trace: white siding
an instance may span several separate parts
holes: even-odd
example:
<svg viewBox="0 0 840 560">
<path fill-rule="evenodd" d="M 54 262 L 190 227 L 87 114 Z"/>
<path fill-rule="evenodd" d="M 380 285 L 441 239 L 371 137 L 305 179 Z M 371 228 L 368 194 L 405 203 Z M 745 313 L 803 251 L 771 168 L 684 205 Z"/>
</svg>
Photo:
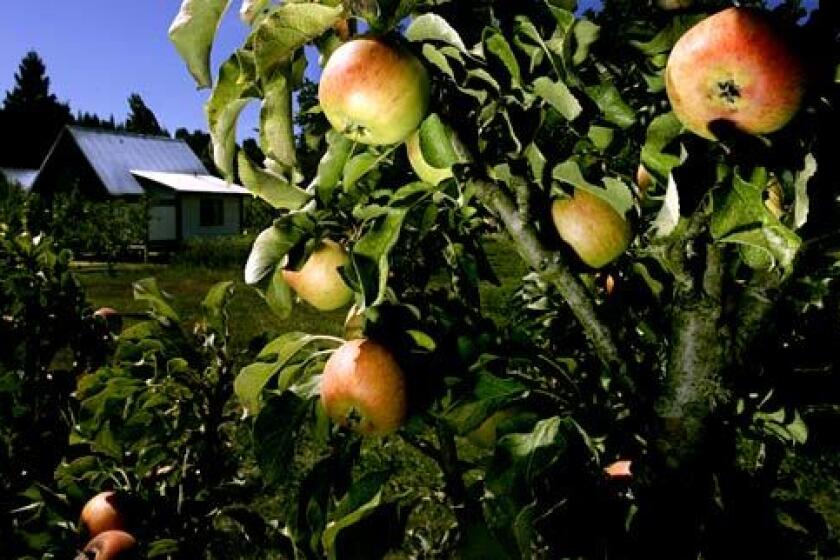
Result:
<svg viewBox="0 0 840 560">
<path fill-rule="evenodd" d="M 180 197 L 182 208 L 182 237 L 186 239 L 193 236 L 226 235 L 236 234 L 240 233 L 240 196 L 225 196 L 221 197 L 224 201 L 224 224 L 216 227 L 201 227 L 200 222 L 200 200 L 208 195 L 184 195 Z"/>
</svg>

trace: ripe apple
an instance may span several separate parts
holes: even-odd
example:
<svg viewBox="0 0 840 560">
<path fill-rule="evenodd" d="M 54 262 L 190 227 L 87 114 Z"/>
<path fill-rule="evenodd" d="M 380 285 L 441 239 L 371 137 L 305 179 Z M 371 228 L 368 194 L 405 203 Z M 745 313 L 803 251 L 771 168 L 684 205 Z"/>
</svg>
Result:
<svg viewBox="0 0 840 560">
<path fill-rule="evenodd" d="M 103 307 L 98 309 L 94 313 L 94 317 L 101 317 L 105 322 L 106 327 L 110 333 L 117 334 L 121 333 L 123 322 L 122 317 L 118 311 L 109 307 Z"/>
<path fill-rule="evenodd" d="M 772 133 L 784 127 L 798 111 L 804 93 L 805 73 L 802 63 L 781 35 L 759 11 L 745 8 L 728 8 L 705 19 L 686 32 L 675 45 L 670 55 L 665 72 L 666 90 L 675 114 L 686 128 L 707 139 L 717 139 L 709 125 L 718 122 L 727 122 L 743 132 L 756 135 Z"/>
<path fill-rule="evenodd" d="M 620 460 L 611 464 L 604 468 L 604 471 L 608 478 L 613 479 L 623 479 L 632 477 L 632 473 L 631 469 L 632 465 L 632 461 L 626 460 Z"/>
<path fill-rule="evenodd" d="M 382 436 L 397 430 L 404 423 L 407 413 L 407 392 L 405 376 L 391 353 L 381 345 L 368 339 L 357 339 L 345 343 L 334 352 L 325 366 L 320 388 L 321 401 L 329 417 L 335 422 L 360 434 Z"/>
<path fill-rule="evenodd" d="M 657 4 L 662 10 L 670 11 L 688 8 L 693 4 L 693 0 L 657 0 Z"/>
<path fill-rule="evenodd" d="M 125 521 L 120 506 L 120 495 L 113 491 L 106 491 L 98 494 L 89 500 L 85 505 L 82 510 L 80 518 L 80 527 L 84 529 L 86 533 L 89 537 L 94 537 L 106 531 L 120 529 L 124 529 Z"/>
<path fill-rule="evenodd" d="M 83 550 L 76 558 L 76 560 L 127 560 L 134 557 L 136 553 L 136 541 L 133 536 L 123 531 L 117 530 L 111 530 L 99 534 L 88 543 Z"/>
<path fill-rule="evenodd" d="M 324 67 L 319 86 L 319 100 L 325 115 L 333 127 L 355 141 L 366 144 L 381 145 L 402 142 L 419 126 L 429 107 L 429 79 L 427 71 L 419 60 L 405 48 L 391 44 L 380 38 L 358 38 L 345 43 L 334 51 Z"/>
<path fill-rule="evenodd" d="M 453 173 L 451 168 L 441 168 L 433 167 L 423 156 L 420 143 L 420 134 L 419 129 L 411 134 L 406 141 L 406 147 L 408 158 L 412 168 L 420 179 L 425 182 L 433 185 L 437 185 L 447 179 L 453 177 Z"/>
<path fill-rule="evenodd" d="M 296 292 L 299 297 L 321 311 L 329 311 L 341 308 L 350 302 L 353 296 L 353 292 L 344 282 L 338 271 L 339 267 L 348 265 L 350 261 L 346 251 L 337 243 L 331 240 L 324 240 L 321 244 L 310 256 L 304 265 L 299 271 L 289 270 L 283 270 L 283 276 L 288 285 Z"/>
<path fill-rule="evenodd" d="M 636 177 L 636 183 L 638 187 L 640 197 L 644 197 L 646 193 L 653 183 L 653 178 L 649 171 L 644 167 L 641 163 L 638 167 Z"/>
<path fill-rule="evenodd" d="M 626 251 L 632 238 L 632 231 L 628 222 L 607 202 L 596 195 L 577 189 L 573 197 L 557 199 L 553 202 L 552 213 L 554 224 L 562 240 L 571 246 L 583 262 L 594 268 L 601 268 L 617 258 Z"/>
</svg>

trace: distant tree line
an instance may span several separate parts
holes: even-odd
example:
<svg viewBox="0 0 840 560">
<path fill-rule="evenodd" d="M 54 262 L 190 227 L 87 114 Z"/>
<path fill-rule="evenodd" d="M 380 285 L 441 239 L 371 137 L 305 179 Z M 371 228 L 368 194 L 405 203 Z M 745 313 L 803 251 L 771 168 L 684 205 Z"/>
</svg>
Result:
<svg viewBox="0 0 840 560">
<path fill-rule="evenodd" d="M 39 167 L 61 130 L 68 125 L 76 125 L 107 130 L 171 137 L 170 133 L 162 126 L 153 111 L 138 93 L 132 93 L 128 98 L 129 114 L 124 122 L 117 121 L 113 115 L 106 118 L 95 113 L 78 111 L 74 114 L 68 102 L 60 102 L 51 90 L 51 83 L 44 62 L 36 52 L 30 51 L 22 60 L 15 75 L 13 89 L 7 91 L 0 107 L 0 128 L 4 133 L 0 138 L 0 166 L 16 168 L 35 168 Z M 210 134 L 200 130 L 190 131 L 185 128 L 178 128 L 173 137 L 186 141 L 210 171 L 215 174 L 210 146 Z"/>
</svg>

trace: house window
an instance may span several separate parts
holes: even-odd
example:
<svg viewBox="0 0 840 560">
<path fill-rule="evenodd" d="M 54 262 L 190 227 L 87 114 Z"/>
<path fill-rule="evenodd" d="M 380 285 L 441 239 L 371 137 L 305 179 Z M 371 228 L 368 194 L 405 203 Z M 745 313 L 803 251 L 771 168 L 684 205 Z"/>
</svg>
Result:
<svg viewBox="0 0 840 560">
<path fill-rule="evenodd" d="M 224 203 L 223 199 L 217 198 L 202 198 L 200 201 L 200 227 L 218 227 L 224 225 Z"/>
</svg>

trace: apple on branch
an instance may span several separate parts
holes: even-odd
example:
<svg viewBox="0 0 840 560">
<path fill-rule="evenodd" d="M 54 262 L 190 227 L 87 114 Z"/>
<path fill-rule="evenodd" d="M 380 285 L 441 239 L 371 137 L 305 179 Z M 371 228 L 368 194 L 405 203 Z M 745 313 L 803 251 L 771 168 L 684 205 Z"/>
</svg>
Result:
<svg viewBox="0 0 840 560">
<path fill-rule="evenodd" d="M 333 127 L 351 139 L 364 144 L 383 145 L 402 142 L 417 129 L 428 110 L 430 89 L 428 73 L 420 61 L 404 47 L 392 44 L 380 38 L 360 38 L 344 43 L 333 52 L 325 65 L 319 85 L 319 101 L 325 115 Z"/>
<path fill-rule="evenodd" d="M 601 268 L 613 261 L 625 252 L 629 246 L 633 236 L 630 224 L 607 202 L 598 196 L 577 188 L 573 196 L 556 199 L 552 205 L 552 215 L 555 227 L 562 240 L 572 247 L 581 260 L 592 268 Z"/>
<path fill-rule="evenodd" d="M 717 124 L 728 124 L 745 133 L 756 135 L 772 133 L 784 127 L 798 111 L 804 94 L 805 72 L 800 60 L 790 46 L 761 11 L 743 8 L 730 8 L 710 16 L 687 31 L 674 46 L 666 66 L 665 77 L 667 94 L 676 115 L 686 128 L 704 138 L 715 140 L 717 136 L 712 129 Z"/>
<path fill-rule="evenodd" d="M 120 504 L 122 499 L 120 494 L 113 491 L 106 491 L 98 494 L 89 500 L 83 508 L 80 517 L 80 527 L 88 537 L 94 537 L 106 531 L 125 528 L 125 521 Z"/>
<path fill-rule="evenodd" d="M 110 530 L 99 534 L 86 544 L 83 550 L 76 558 L 76 560 L 128 560 L 136 558 L 136 553 L 137 543 L 135 538 L 131 535 L 123 531 L 117 530 Z"/>
<path fill-rule="evenodd" d="M 336 423 L 363 435 L 383 436 L 393 432 L 403 425 L 407 414 L 408 402 L 405 376 L 390 351 L 374 341 L 366 339 L 356 339 L 345 343 L 332 354 L 325 366 L 320 388 L 321 401 L 329 417 Z"/>
<path fill-rule="evenodd" d="M 320 311 L 329 311 L 341 308 L 348 304 L 353 296 L 353 292 L 345 283 L 338 270 L 341 267 L 348 265 L 350 261 L 346 251 L 337 243 L 331 240 L 323 240 L 320 245 L 309 257 L 300 270 L 283 270 L 283 276 L 287 284 L 296 292 L 299 297 Z"/>
</svg>

